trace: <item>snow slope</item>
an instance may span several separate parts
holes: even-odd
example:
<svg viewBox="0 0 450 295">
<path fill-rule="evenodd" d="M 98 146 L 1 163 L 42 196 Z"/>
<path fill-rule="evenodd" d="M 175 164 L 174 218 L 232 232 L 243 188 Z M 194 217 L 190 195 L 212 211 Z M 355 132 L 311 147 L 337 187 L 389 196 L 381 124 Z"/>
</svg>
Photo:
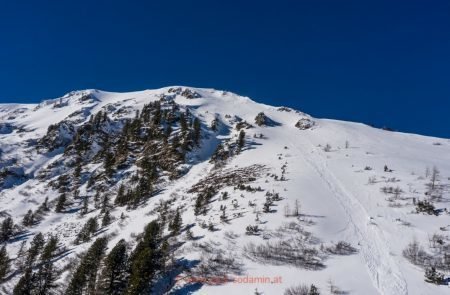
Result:
<svg viewBox="0 0 450 295">
<path fill-rule="evenodd" d="M 60 98 L 46 101 L 36 105 L 16 104 L 0 105 L 0 169 L 5 167 L 21 169 L 20 176 L 0 188 L 1 213 L 11 215 L 18 223 L 27 211 L 34 208 L 48 196 L 51 201 L 58 196 L 35 177 L 42 169 L 63 156 L 62 149 L 39 154 L 35 147 L 37 141 L 45 135 L 49 126 L 67 119 L 74 120 L 80 125 L 89 120 L 90 115 L 102 110 L 124 108 L 130 118 L 148 102 L 158 100 L 165 95 L 173 96 L 176 103 L 189 108 L 207 127 L 214 118 L 220 118 L 221 126 L 217 133 L 204 133 L 202 147 L 192 153 L 188 159 L 189 171 L 182 177 L 167 183 L 163 191 L 135 210 L 117 207 L 111 212 L 117 220 L 100 234 L 112 234 L 111 246 L 121 239 L 132 240 L 133 235 L 141 232 L 144 226 L 156 217 L 152 212 L 160 200 L 167 200 L 177 195 L 176 206 L 183 206 L 183 224 L 196 224 L 191 231 L 200 239 L 186 242 L 176 255 L 190 261 L 198 261 L 205 253 L 198 244 L 207 243 L 242 262 L 242 274 L 229 274 L 234 278 L 281 277 L 281 282 L 265 283 L 230 282 L 222 284 L 192 284 L 185 280 L 178 281 L 169 291 L 162 288 L 154 292 L 178 294 L 255 294 L 255 289 L 262 294 L 282 294 L 286 288 L 300 284 L 316 284 L 325 295 L 330 280 L 347 294 L 448 294 L 448 287 L 425 283 L 423 269 L 410 263 L 401 253 L 414 238 L 427 250 L 431 234 L 438 233 L 448 237 L 440 228 L 450 225 L 450 215 L 443 213 L 436 216 L 415 213 L 413 198 L 425 200 L 428 180 L 426 168 L 439 167 L 442 199 L 434 203 L 437 209 L 448 207 L 449 193 L 447 187 L 450 177 L 450 140 L 381 130 L 362 124 L 315 118 L 295 110 L 264 105 L 232 93 L 210 89 L 187 88 L 199 94 L 199 98 L 189 98 L 170 92 L 168 88 L 126 93 L 116 93 L 93 90 L 72 92 Z M 251 192 L 238 190 L 225 186 L 220 192 L 227 191 L 230 197 L 226 200 L 216 197 L 207 216 L 194 216 L 195 194 L 191 192 L 192 187 L 216 170 L 209 160 L 219 142 L 236 139 L 238 132 L 235 127 L 237 121 L 246 121 L 254 126 L 246 130 L 246 146 L 241 153 L 231 158 L 222 169 L 231 171 L 256 165 L 264 165 L 264 170 L 250 186 L 260 186 L 264 191 Z M 324 268 L 312 270 L 285 263 L 278 264 L 249 257 L 245 250 L 249 243 L 261 244 L 291 237 L 288 232 L 283 237 L 279 228 L 290 222 L 298 223 L 314 236 L 316 248 L 333 246 L 337 241 L 346 241 L 358 250 L 350 255 L 322 255 Z M 32 227 L 24 238 L 30 240 L 33 234 L 39 232 L 57 232 L 65 245 L 70 248 L 69 254 L 57 261 L 60 268 L 68 263 L 70 258 L 86 249 L 89 244 L 73 245 L 73 239 L 84 220 L 98 214 L 94 211 L 81 218 L 78 214 L 51 213 L 42 222 Z M 271 213 L 262 213 L 266 192 L 278 192 L 282 199 L 275 204 Z M 393 201 L 379 189 L 387 185 L 399 186 L 403 191 L 401 198 Z M 300 217 L 286 217 L 284 212 L 287 205 L 291 210 L 297 200 L 300 205 Z M 315 122 L 312 128 L 301 130 L 294 125 L 303 117 Z M 255 125 L 255 116 L 262 111 L 272 122 L 264 126 Z M 8 251 L 13 258 L 17 254 L 20 239 L 8 242 Z M 227 224 L 220 219 L 220 205 L 228 206 L 230 220 Z M 246 226 L 258 224 L 262 235 L 246 235 Z M 8 295 L 18 278 L 17 276 L 3 284 L 3 292 Z M 213 231 L 198 226 L 203 222 L 212 222 L 217 230 Z M 125 222 L 119 221 L 119 216 L 123 213 L 128 217 Z M 385 164 L 394 171 L 384 172 Z M 284 175 L 286 180 L 280 181 L 279 175 Z M 89 99 L 83 100 L 88 93 L 92 95 Z M 329 152 L 323 149 L 329 143 Z M 234 208 L 233 202 L 238 202 L 239 206 Z M 88 192 L 82 187 L 82 193 Z"/>
</svg>

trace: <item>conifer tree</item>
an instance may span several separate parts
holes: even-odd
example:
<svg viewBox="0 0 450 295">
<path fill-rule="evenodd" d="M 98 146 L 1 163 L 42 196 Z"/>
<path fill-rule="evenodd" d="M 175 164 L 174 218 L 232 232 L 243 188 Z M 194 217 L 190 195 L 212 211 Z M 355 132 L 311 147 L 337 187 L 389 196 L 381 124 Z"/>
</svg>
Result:
<svg viewBox="0 0 450 295">
<path fill-rule="evenodd" d="M 22 223 L 25 226 L 32 226 L 34 222 L 34 215 L 31 209 L 30 209 L 24 217 Z"/>
<path fill-rule="evenodd" d="M 55 212 L 59 213 L 61 212 L 65 209 L 66 203 L 67 198 L 65 193 L 63 193 L 58 197 L 57 202 L 55 209 Z"/>
<path fill-rule="evenodd" d="M 45 212 L 49 211 L 48 204 L 48 197 L 46 197 L 43 203 L 40 205 L 39 210 L 40 211 Z"/>
<path fill-rule="evenodd" d="M 81 157 L 77 157 L 76 161 L 76 165 L 74 170 L 74 174 L 73 174 L 75 182 L 79 184 L 80 182 L 81 173 L 82 169 L 81 164 L 82 162 Z"/>
<path fill-rule="evenodd" d="M 119 187 L 116 198 L 115 197 L 114 203 L 117 205 L 122 206 L 126 204 L 125 195 L 125 188 L 123 184 L 122 183 Z"/>
<path fill-rule="evenodd" d="M 99 190 L 98 192 L 97 190 L 94 196 L 94 206 L 97 210 L 99 208 L 100 194 Z"/>
<path fill-rule="evenodd" d="M 102 199 L 101 213 L 103 213 L 107 211 L 109 207 L 109 196 L 106 194 L 105 194 Z"/>
<path fill-rule="evenodd" d="M 193 136 L 194 142 L 197 146 L 199 144 L 201 135 L 201 127 L 200 120 L 197 118 L 195 118 L 193 122 Z"/>
<path fill-rule="evenodd" d="M 184 133 L 188 130 L 188 126 L 186 118 L 184 114 L 182 112 L 180 115 L 180 128 L 182 133 Z"/>
<path fill-rule="evenodd" d="M 84 215 L 88 213 L 88 197 L 86 196 L 84 196 L 83 201 L 82 207 L 79 214 Z"/>
<path fill-rule="evenodd" d="M 193 240 L 195 239 L 193 234 L 190 228 L 188 228 L 185 233 L 186 234 L 186 238 L 189 240 Z"/>
<path fill-rule="evenodd" d="M 37 258 L 41 252 L 44 246 L 45 242 L 43 234 L 39 232 L 39 233 L 36 234 L 31 242 L 30 247 L 28 250 L 26 263 L 27 267 L 32 267 Z"/>
<path fill-rule="evenodd" d="M 7 252 L 6 245 L 3 245 L 0 250 L 0 282 L 2 282 L 5 278 L 8 273 L 9 273 L 10 269 L 10 259 Z"/>
<path fill-rule="evenodd" d="M 106 173 L 107 177 L 111 177 L 112 176 L 114 172 L 114 167 L 113 169 L 114 163 L 114 154 L 107 152 L 105 156 L 104 163 L 105 175 Z"/>
<path fill-rule="evenodd" d="M 89 218 L 79 233 L 78 234 L 75 243 L 81 243 L 90 241 L 91 237 L 91 235 L 95 233 L 98 229 L 98 223 L 96 218 L 92 217 L 93 218 Z"/>
<path fill-rule="evenodd" d="M 31 295 L 33 291 L 34 288 L 33 283 L 34 278 L 33 275 L 32 270 L 31 268 L 27 268 L 24 273 L 15 286 L 13 290 L 13 295 Z"/>
<path fill-rule="evenodd" d="M 17 257 L 15 261 L 15 265 L 19 271 L 23 271 L 25 267 L 26 255 L 26 240 L 24 240 L 20 245 L 17 255 Z"/>
<path fill-rule="evenodd" d="M 128 275 L 128 263 L 127 244 L 123 239 L 118 242 L 106 257 L 104 261 L 104 266 L 101 272 L 97 290 L 99 294 L 103 294 L 114 295 L 124 294 L 127 285 Z"/>
<path fill-rule="evenodd" d="M 239 134 L 237 144 L 238 148 L 238 152 L 240 152 L 244 146 L 245 144 L 245 133 L 242 129 Z"/>
<path fill-rule="evenodd" d="M 41 263 L 40 264 L 36 276 L 37 294 L 49 294 L 51 290 L 56 288 L 57 286 L 56 282 L 57 278 L 52 259 L 54 256 L 57 249 L 58 243 L 58 238 L 55 236 L 50 236 L 45 246 L 42 251 L 40 258 Z"/>
<path fill-rule="evenodd" d="M 219 131 L 218 130 L 219 121 L 217 117 L 213 119 L 211 123 L 211 130 L 215 132 Z"/>
<path fill-rule="evenodd" d="M 4 219 L 1 225 L 0 232 L 0 242 L 4 242 L 9 240 L 9 239 L 13 234 L 14 223 L 11 217 L 8 217 Z"/>
<path fill-rule="evenodd" d="M 169 229 L 174 236 L 178 235 L 181 229 L 182 223 L 182 219 L 178 207 L 175 214 L 175 215 L 172 221 L 169 225 Z"/>
<path fill-rule="evenodd" d="M 203 205 L 204 201 L 203 194 L 198 194 L 195 204 L 194 210 L 194 214 L 197 216 L 201 214 L 203 211 Z"/>
<path fill-rule="evenodd" d="M 160 225 L 155 221 L 153 221 L 146 226 L 142 240 L 137 245 L 131 256 L 131 270 L 128 288 L 127 289 L 126 294 L 132 295 L 145 294 L 149 294 L 152 285 L 152 281 L 156 272 L 161 269 L 162 261 L 161 252 L 159 248 L 160 238 Z"/>
<path fill-rule="evenodd" d="M 102 219 L 102 226 L 104 227 L 110 224 L 111 222 L 111 218 L 109 210 L 106 210 Z"/>
<path fill-rule="evenodd" d="M 91 246 L 81 260 L 73 275 L 65 292 L 66 295 L 71 295 L 94 294 L 97 278 L 98 270 L 102 259 L 106 250 L 107 244 L 107 238 L 103 237 L 97 239 Z"/>
</svg>

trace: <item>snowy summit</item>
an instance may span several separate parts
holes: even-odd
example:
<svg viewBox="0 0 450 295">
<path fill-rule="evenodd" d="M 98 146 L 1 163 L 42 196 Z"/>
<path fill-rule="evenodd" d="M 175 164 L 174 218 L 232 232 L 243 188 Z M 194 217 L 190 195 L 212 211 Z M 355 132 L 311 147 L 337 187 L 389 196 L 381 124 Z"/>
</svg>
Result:
<svg viewBox="0 0 450 295">
<path fill-rule="evenodd" d="M 35 104 L 0 104 L 0 268 L 0 294 L 288 294 L 447 294 L 450 269 L 450 215 L 449 210 L 450 140 L 377 129 L 363 124 L 316 118 L 291 108 L 268 106 L 230 92 L 208 89 L 174 86 L 159 89 L 125 93 L 115 93 L 96 90 L 75 91 L 58 98 Z"/>
</svg>

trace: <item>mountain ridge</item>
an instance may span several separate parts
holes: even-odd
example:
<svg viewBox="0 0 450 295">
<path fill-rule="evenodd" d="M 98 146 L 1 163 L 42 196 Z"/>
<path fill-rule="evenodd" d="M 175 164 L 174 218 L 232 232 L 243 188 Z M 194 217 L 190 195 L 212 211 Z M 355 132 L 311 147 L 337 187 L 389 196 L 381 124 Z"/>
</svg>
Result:
<svg viewBox="0 0 450 295">
<path fill-rule="evenodd" d="M 59 295 L 70 289 L 76 267 L 82 265 L 83 254 L 97 238 L 108 237 L 106 256 L 121 239 L 126 240 L 131 265 L 137 263 L 132 254 L 138 251 L 145 225 L 156 220 L 161 226 L 161 251 L 165 240 L 170 250 L 162 268 L 157 268 L 151 278 L 142 283 L 150 294 L 188 294 L 192 292 L 255 294 L 279 294 L 301 283 L 316 286 L 324 293 L 327 289 L 354 294 L 445 294 L 445 287 L 423 282 L 424 273 L 433 262 L 442 273 L 447 272 L 444 254 L 450 241 L 442 229 L 450 222 L 450 216 L 444 211 L 449 196 L 448 183 L 450 175 L 450 142 L 446 139 L 381 130 L 359 123 L 315 118 L 290 108 L 265 105 L 229 92 L 205 88 L 171 86 L 158 89 L 120 93 L 91 90 L 72 91 L 61 97 L 36 104 L 0 105 L 0 199 L 3 221 L 11 217 L 16 225 L 4 243 L 12 261 L 8 279 L 3 284 L 3 293 L 10 294 L 27 272 L 19 267 L 21 245 L 29 249 L 40 231 L 48 242 L 52 233 L 58 236 L 58 249 L 53 256 L 54 267 L 61 276 L 52 292 Z M 235 281 L 243 276 L 260 277 L 282 277 L 284 282 L 275 284 L 241 283 Z M 413 260 L 403 252 L 415 238 L 425 250 L 420 259 Z M 442 246 L 427 247 L 430 234 L 440 236 Z M 132 290 L 134 280 L 140 280 L 136 271 L 130 270 L 127 288 Z M 210 282 L 226 275 L 235 280 L 216 285 Z M 38 275 L 41 261 L 31 261 L 31 273 Z M 100 286 L 106 268 L 98 265 L 98 277 Z M 183 220 L 177 231 L 173 226 L 178 215 Z M 433 204 L 433 209 L 420 205 L 419 201 Z M 33 222 L 25 222 L 26 216 L 34 216 Z M 88 227 L 108 218 L 92 230 Z M 191 279 L 174 280 L 179 276 Z"/>
</svg>

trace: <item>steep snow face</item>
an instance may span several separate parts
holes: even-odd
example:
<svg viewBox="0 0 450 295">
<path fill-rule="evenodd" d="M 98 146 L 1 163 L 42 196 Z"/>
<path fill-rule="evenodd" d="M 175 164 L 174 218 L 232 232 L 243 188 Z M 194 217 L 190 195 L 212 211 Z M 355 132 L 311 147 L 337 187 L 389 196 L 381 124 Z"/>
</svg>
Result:
<svg viewBox="0 0 450 295">
<path fill-rule="evenodd" d="M 58 234 L 62 248 L 72 249 L 60 256 L 55 264 L 61 270 L 78 254 L 87 249 L 92 242 L 73 244 L 86 219 L 103 216 L 99 208 L 90 203 L 87 214 L 79 215 L 83 200 L 74 197 L 65 212 L 55 213 L 53 207 L 59 194 L 50 184 L 61 173 L 74 173 L 67 152 L 78 131 L 100 111 L 107 113 L 110 122 L 102 132 L 119 135 L 122 120 L 134 118 L 149 102 L 160 102 L 175 105 L 201 121 L 201 144 L 189 151 L 182 166 L 184 173 L 174 178 L 164 175 L 165 182 L 157 183 L 158 192 L 137 207 L 111 206 L 112 222 L 96 232 L 95 236 L 110 235 L 110 249 L 122 238 L 135 246 L 135 236 L 151 221 L 157 218 L 161 202 L 168 202 L 172 209 L 180 208 L 183 224 L 183 234 L 177 236 L 173 256 L 184 262 L 191 272 L 182 271 L 178 264 L 176 270 L 155 282 L 153 293 L 188 294 L 282 294 L 286 288 L 301 284 L 316 285 L 325 294 L 333 284 L 334 290 L 350 294 L 448 294 L 447 286 L 424 282 L 424 269 L 441 258 L 450 248 L 450 240 L 447 235 L 450 217 L 447 213 L 450 176 L 450 140 L 380 130 L 361 124 L 315 118 L 290 108 L 268 106 L 229 92 L 207 89 L 174 86 L 160 89 L 125 93 L 115 93 L 96 90 L 75 91 L 59 98 L 32 105 L 20 104 L 0 105 L 0 200 L 2 217 L 11 216 L 18 224 L 29 210 L 34 210 L 48 197 L 52 208 L 39 222 L 21 230 L 21 235 L 8 241 L 7 248 L 11 258 L 16 258 L 22 240 L 30 241 L 37 232 Z M 91 199 L 95 196 L 85 179 L 103 170 L 103 162 L 93 155 L 89 163 L 84 164 L 79 194 Z M 128 179 L 140 169 L 134 164 L 122 170 L 118 167 L 113 181 L 100 179 L 110 186 L 105 190 L 114 198 L 120 184 L 132 186 Z M 414 239 L 428 252 L 426 261 L 413 263 L 404 256 L 404 251 Z M 213 265 L 218 256 L 234 258 L 233 265 L 207 274 L 197 270 L 198 266 Z M 215 190 L 202 214 L 194 214 L 198 195 L 212 186 Z M 435 207 L 433 214 L 417 213 L 417 202 L 429 200 Z M 3 292 L 9 294 L 21 275 L 16 274 L 3 284 Z M 227 157 L 219 163 L 210 159 L 216 156 L 219 144 L 223 146 Z M 66 270 L 58 282 L 62 291 L 70 276 Z M 429 242 L 433 234 L 440 235 L 439 245 Z M 240 130 L 245 131 L 242 147 L 238 148 Z M 184 233 L 188 226 L 195 239 L 189 239 Z M 448 265 L 439 267 L 442 272 L 448 271 Z"/>
</svg>

